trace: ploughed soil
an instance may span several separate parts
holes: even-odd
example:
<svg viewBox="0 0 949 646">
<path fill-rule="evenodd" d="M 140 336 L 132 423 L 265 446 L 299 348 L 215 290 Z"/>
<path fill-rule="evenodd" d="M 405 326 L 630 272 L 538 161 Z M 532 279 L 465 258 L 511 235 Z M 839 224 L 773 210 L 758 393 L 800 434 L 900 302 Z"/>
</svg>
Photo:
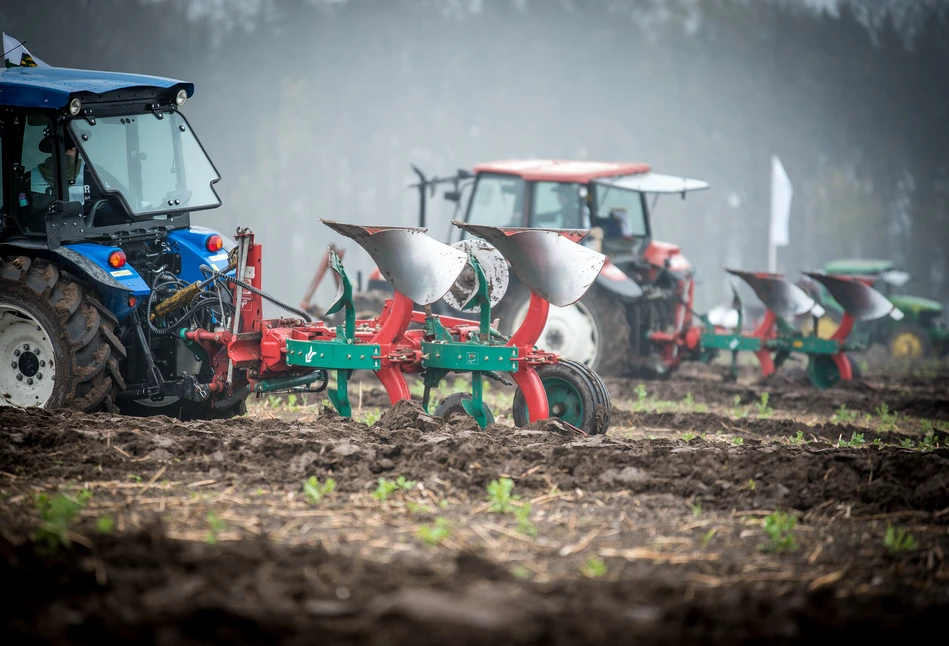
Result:
<svg viewBox="0 0 949 646">
<path fill-rule="evenodd" d="M 724 383 L 714 365 L 655 382 L 608 380 L 615 406 L 610 434 L 588 437 L 550 420 L 517 430 L 505 418 L 481 431 L 469 418 L 435 419 L 411 401 L 375 410 L 385 399 L 367 382 L 358 419 L 344 420 L 319 404 L 275 399 L 254 405 L 247 417 L 210 423 L 0 408 L 0 578 L 11 593 L 0 609 L 5 643 L 224 643 L 521 644 L 645 643 L 650 644 L 822 643 L 944 634 L 949 602 L 949 410 L 949 377 L 937 374 L 872 377 L 823 392 L 784 378 L 763 382 L 745 374 L 737 383 Z M 492 480 L 511 479 L 513 500 L 487 499 Z M 320 491 L 330 477 L 336 488 L 309 496 L 303 485 L 313 475 Z M 70 500 L 84 501 L 72 518 Z"/>
</svg>

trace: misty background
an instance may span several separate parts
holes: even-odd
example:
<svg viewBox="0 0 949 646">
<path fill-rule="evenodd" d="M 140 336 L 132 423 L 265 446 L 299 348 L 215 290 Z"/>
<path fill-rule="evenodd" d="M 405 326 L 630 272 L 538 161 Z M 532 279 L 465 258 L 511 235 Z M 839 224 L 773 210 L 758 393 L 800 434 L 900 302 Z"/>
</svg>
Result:
<svg viewBox="0 0 949 646">
<path fill-rule="evenodd" d="M 195 216 L 194 221 L 232 234 L 238 225 L 252 227 L 264 249 L 264 290 L 293 305 L 301 299 L 329 241 L 346 248 L 345 265 L 365 279 L 372 262 L 352 241 L 342 240 L 319 222 L 318 217 L 367 224 L 416 224 L 418 193 L 405 187 L 415 179 L 410 164 L 439 177 L 480 162 L 513 157 L 575 158 L 649 163 L 655 171 L 708 180 L 712 188 L 686 198 L 660 197 L 652 222 L 657 239 L 678 243 L 699 272 L 696 305 L 701 312 L 728 299 L 724 267 L 767 270 L 771 155 L 779 156 L 793 185 L 789 246 L 778 248 L 778 269 L 793 279 L 838 257 L 889 257 L 914 275 L 908 290 L 949 303 L 949 3 L 938 0 L 37 0 L 0 4 L 0 26 L 50 65 L 152 74 L 193 81 L 197 89 L 183 109 L 223 178 L 216 187 L 224 206 Z M 445 240 L 455 205 L 437 198 L 429 209 L 431 235 Z M 327 279 L 314 300 L 325 307 L 333 291 Z"/>
</svg>

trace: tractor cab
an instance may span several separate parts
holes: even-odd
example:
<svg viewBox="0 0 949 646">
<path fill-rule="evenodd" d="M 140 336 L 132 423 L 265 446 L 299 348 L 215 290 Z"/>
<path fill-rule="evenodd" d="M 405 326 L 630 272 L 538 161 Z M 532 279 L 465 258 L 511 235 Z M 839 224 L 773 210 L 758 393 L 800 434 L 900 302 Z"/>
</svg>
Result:
<svg viewBox="0 0 949 646">
<path fill-rule="evenodd" d="M 188 227 L 191 212 L 221 205 L 212 185 L 220 178 L 179 109 L 193 92 L 192 84 L 156 77 L 48 67 L 16 67 L 0 71 L 0 107 L 3 130 L 3 239 L 45 240 L 54 249 L 65 243 L 118 237 Z"/>
</svg>

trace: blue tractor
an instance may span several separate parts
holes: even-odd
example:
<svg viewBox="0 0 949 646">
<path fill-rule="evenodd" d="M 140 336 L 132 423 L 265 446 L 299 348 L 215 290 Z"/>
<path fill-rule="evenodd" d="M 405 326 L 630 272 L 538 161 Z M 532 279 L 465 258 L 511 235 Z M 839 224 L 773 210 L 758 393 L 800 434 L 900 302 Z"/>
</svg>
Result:
<svg viewBox="0 0 949 646">
<path fill-rule="evenodd" d="M 210 398 L 198 385 L 209 381 L 213 370 L 205 350 L 174 332 L 182 328 L 221 329 L 234 313 L 233 293 L 221 276 L 234 275 L 235 241 L 217 232 L 190 224 L 192 213 L 221 206 L 214 187 L 220 176 L 180 110 L 194 90 L 192 83 L 157 77 L 43 66 L 0 69 L 0 196 L 0 405 L 116 411 L 135 415 L 163 414 L 184 419 L 226 418 L 244 412 L 247 390 Z"/>
</svg>

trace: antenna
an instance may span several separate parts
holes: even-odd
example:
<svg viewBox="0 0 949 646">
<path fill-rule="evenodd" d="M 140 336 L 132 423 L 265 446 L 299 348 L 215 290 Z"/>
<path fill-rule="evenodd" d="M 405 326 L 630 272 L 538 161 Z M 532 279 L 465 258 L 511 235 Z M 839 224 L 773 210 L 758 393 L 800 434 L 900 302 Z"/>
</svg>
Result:
<svg viewBox="0 0 949 646">
<path fill-rule="evenodd" d="M 3 54 L 3 58 L 6 59 L 6 56 L 17 49 L 23 47 L 25 50 L 25 45 L 26 41 L 23 41 L 18 44 Z"/>
</svg>

